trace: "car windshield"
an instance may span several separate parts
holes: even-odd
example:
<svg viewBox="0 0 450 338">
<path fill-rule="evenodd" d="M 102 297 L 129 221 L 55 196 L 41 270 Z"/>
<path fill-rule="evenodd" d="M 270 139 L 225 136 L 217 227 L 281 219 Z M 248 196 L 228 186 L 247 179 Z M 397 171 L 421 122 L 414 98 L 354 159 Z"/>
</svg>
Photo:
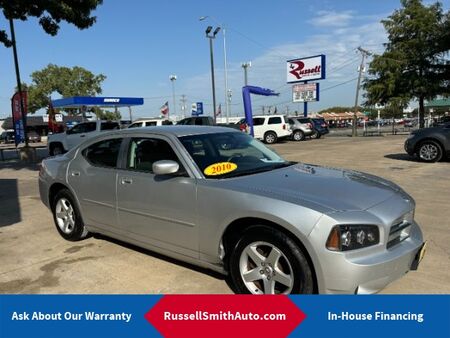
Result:
<svg viewBox="0 0 450 338">
<path fill-rule="evenodd" d="M 264 145 L 259 141 L 244 133 L 234 132 L 223 132 L 225 133 L 205 134 L 184 136 L 179 138 L 182 143 L 206 178 L 212 178 L 219 179 L 247 175 L 292 165 L 293 163 L 285 160 Z"/>
</svg>

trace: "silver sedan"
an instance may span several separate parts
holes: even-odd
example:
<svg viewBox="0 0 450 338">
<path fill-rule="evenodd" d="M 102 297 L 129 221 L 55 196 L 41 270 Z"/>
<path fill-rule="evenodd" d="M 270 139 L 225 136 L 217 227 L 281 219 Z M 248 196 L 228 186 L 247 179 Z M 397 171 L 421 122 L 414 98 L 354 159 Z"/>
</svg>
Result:
<svg viewBox="0 0 450 338">
<path fill-rule="evenodd" d="M 414 219 L 415 202 L 397 185 L 378 177 L 349 170 L 342 170 L 286 161 L 260 142 L 241 132 L 228 128 L 192 126 L 167 126 L 123 130 L 101 135 L 87 141 L 63 155 L 43 160 L 39 178 L 40 195 L 43 203 L 52 211 L 57 230 L 63 238 L 73 241 L 81 240 L 91 233 L 101 233 L 174 258 L 229 275 L 235 292 L 262 294 L 317 293 L 375 293 L 410 270 L 416 269 L 425 251 L 421 231 Z"/>
</svg>

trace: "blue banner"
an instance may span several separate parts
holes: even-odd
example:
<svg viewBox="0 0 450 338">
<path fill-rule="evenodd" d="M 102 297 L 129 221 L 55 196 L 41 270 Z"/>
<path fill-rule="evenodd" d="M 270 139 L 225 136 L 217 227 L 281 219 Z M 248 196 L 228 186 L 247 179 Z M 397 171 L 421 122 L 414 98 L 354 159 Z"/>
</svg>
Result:
<svg viewBox="0 0 450 338">
<path fill-rule="evenodd" d="M 293 325 L 289 337 L 311 337 L 382 338 L 395 337 L 422 338 L 426 337 L 439 338 L 450 338 L 450 295 L 401 295 L 345 296 L 274 296 L 200 295 L 161 296 L 151 295 L 0 295 L 0 337 L 68 337 L 160 337 L 161 333 L 168 336 L 199 337 L 208 336 L 213 337 L 238 336 L 278 336 L 277 324 L 279 328 Z M 247 329 L 257 324 L 263 332 Z M 284 309 L 287 318 L 277 318 Z M 266 320 L 264 313 L 270 313 Z M 265 322 L 268 331 L 264 331 Z"/>
</svg>

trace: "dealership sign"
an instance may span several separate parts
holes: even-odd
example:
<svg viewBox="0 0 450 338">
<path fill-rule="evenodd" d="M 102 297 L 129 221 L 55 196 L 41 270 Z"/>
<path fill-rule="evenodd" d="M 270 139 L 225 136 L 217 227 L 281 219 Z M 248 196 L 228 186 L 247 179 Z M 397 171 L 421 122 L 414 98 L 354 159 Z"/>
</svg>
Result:
<svg viewBox="0 0 450 338">
<path fill-rule="evenodd" d="M 310 102 L 319 101 L 319 83 L 308 83 L 306 84 L 299 84 L 293 85 L 292 89 L 293 91 L 293 102 Z"/>
<path fill-rule="evenodd" d="M 21 94 L 17 91 L 13 96 L 11 101 L 12 103 L 12 112 L 13 122 L 15 137 L 15 141 L 16 147 L 20 143 L 25 141 L 25 132 L 24 119 L 26 118 L 27 108 L 27 92 L 22 90 Z M 22 106 L 20 101 L 22 97 Z"/>
<path fill-rule="evenodd" d="M 287 61 L 287 83 L 291 83 L 308 81 L 313 80 L 325 79 L 325 55 L 318 55 L 309 57 L 296 59 Z"/>
</svg>

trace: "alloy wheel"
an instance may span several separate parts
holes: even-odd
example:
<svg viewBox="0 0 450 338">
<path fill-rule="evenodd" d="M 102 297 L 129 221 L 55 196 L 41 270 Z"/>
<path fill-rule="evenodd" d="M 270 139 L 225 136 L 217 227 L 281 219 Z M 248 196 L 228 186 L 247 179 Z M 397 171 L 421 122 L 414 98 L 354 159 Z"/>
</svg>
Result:
<svg viewBox="0 0 450 338">
<path fill-rule="evenodd" d="M 69 234 L 74 230 L 75 226 L 75 217 L 74 210 L 69 200 L 65 198 L 60 198 L 56 204 L 55 209 L 55 215 L 57 224 L 61 231 L 67 234 Z"/>
</svg>

